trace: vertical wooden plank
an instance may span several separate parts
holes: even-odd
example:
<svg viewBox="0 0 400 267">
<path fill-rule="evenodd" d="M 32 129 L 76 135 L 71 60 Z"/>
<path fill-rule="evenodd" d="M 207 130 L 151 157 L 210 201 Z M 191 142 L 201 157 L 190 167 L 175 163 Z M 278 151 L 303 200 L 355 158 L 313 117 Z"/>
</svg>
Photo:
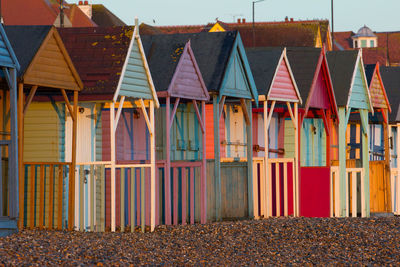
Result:
<svg viewBox="0 0 400 267">
<path fill-rule="evenodd" d="M 364 189 L 365 183 L 365 182 L 363 170 L 361 170 L 361 190 L 360 189 L 361 197 L 361 216 L 364 217 L 366 216 L 365 195 L 363 190 L 362 189 L 363 187 Z"/>
<path fill-rule="evenodd" d="M 24 196 L 25 189 L 24 178 L 25 178 L 24 171 L 23 155 L 24 135 L 24 116 L 23 112 L 24 106 L 24 100 L 23 83 L 19 83 L 18 86 L 18 143 L 18 157 L 19 179 L 19 219 L 18 223 L 20 229 L 23 228 L 24 220 L 24 205 L 25 201 Z"/>
<path fill-rule="evenodd" d="M 190 168 L 190 204 L 191 205 L 190 210 L 190 223 L 193 224 L 194 224 L 195 220 L 195 211 L 194 194 L 195 190 L 194 171 L 194 167 Z"/>
<path fill-rule="evenodd" d="M 388 123 L 384 122 L 383 121 L 383 126 L 382 124 L 383 129 L 385 157 L 384 177 L 385 181 L 384 183 L 385 189 L 385 212 L 392 212 L 392 203 L 391 198 L 392 200 L 391 194 L 392 194 L 391 190 L 390 181 L 390 156 L 389 141 L 389 137 L 390 129 Z M 385 113 L 385 117 L 388 118 L 388 110 L 386 109 L 382 111 Z"/>
<path fill-rule="evenodd" d="M 201 177 L 201 222 L 202 224 L 206 223 L 207 217 L 207 180 L 206 159 L 206 146 L 207 148 L 206 139 L 206 132 L 207 130 L 205 126 L 206 124 L 206 116 L 205 101 L 202 101 L 201 104 L 202 109 L 201 113 L 202 123 L 204 126 L 204 131 L 202 131 L 202 156 Z M 191 192 L 194 194 L 194 191 Z"/>
<path fill-rule="evenodd" d="M 121 232 L 124 232 L 125 230 L 125 168 L 121 168 L 120 175 L 120 226 Z"/>
<path fill-rule="evenodd" d="M 160 212 L 160 183 L 159 170 L 156 165 L 155 172 L 155 184 L 156 188 L 155 189 L 156 193 L 155 200 L 155 225 L 159 225 L 160 223 L 160 216 L 159 218 Z"/>
<path fill-rule="evenodd" d="M 177 168 L 172 168 L 173 172 L 173 224 L 176 225 L 178 224 L 178 175 L 179 169 Z"/>
<path fill-rule="evenodd" d="M 62 230 L 62 212 L 63 194 L 63 174 L 64 169 L 63 165 L 58 165 L 58 217 L 57 228 L 60 230 Z"/>
<path fill-rule="evenodd" d="M 334 185 L 334 173 L 331 167 L 330 174 L 330 217 L 333 217 L 334 210 L 333 212 L 334 204 L 334 194 L 333 196 L 334 190 L 333 191 Z"/>
<path fill-rule="evenodd" d="M 105 195 L 106 191 L 105 186 L 105 166 L 103 165 L 101 165 L 100 177 L 101 185 L 101 197 L 100 202 L 101 200 L 100 224 L 100 228 L 102 232 L 105 232 L 105 216 L 106 212 L 105 201 Z"/>
<path fill-rule="evenodd" d="M 267 185 L 267 194 L 266 192 L 267 198 L 267 202 L 268 206 L 267 215 L 269 217 L 273 216 L 273 205 L 272 200 L 273 196 L 272 191 L 272 166 L 273 166 L 271 162 L 268 162 L 268 172 L 267 176 L 268 178 L 266 183 Z"/>
<path fill-rule="evenodd" d="M 349 189 L 349 178 L 348 174 L 349 174 L 346 170 L 346 178 L 345 182 L 346 194 L 346 200 L 345 198 L 346 204 L 346 211 L 345 216 L 348 217 L 349 217 L 349 194 L 350 196 Z"/>
<path fill-rule="evenodd" d="M 145 168 L 143 167 L 142 166 L 140 175 L 141 179 L 141 189 L 140 193 L 141 197 L 141 226 L 142 232 L 145 232 Z"/>
<path fill-rule="evenodd" d="M 347 126 L 346 115 L 345 107 L 339 107 L 339 123 L 338 130 L 339 134 L 338 138 L 339 144 L 339 181 L 338 179 L 340 189 L 339 192 L 340 192 L 338 200 L 340 204 L 340 212 L 338 216 L 342 217 L 346 216 L 346 204 L 347 194 L 346 190 L 347 186 L 346 187 L 347 182 L 346 165 L 346 130 Z"/>
<path fill-rule="evenodd" d="M 156 174 L 155 155 L 156 151 L 155 140 L 155 126 L 154 105 L 154 101 L 153 99 L 150 103 L 149 112 L 150 110 L 150 122 L 151 126 L 150 133 L 150 150 L 151 148 L 150 155 L 150 161 L 151 165 L 150 174 L 150 211 L 150 232 L 154 231 L 156 222 Z"/>
<path fill-rule="evenodd" d="M 130 187 L 131 193 L 131 197 L 130 201 L 131 205 L 130 210 L 130 218 L 131 232 L 134 232 L 136 224 L 135 219 L 136 212 L 135 209 L 136 208 L 135 201 L 135 183 L 136 185 L 135 176 L 135 172 L 134 168 L 131 168 L 130 171 L 130 183 L 131 189 Z"/>
<path fill-rule="evenodd" d="M 35 192 L 35 177 L 36 167 L 35 165 L 31 165 L 31 174 L 30 178 L 31 194 L 31 199 L 30 220 L 30 228 L 34 228 L 35 226 L 35 217 L 34 212 L 36 203 Z"/>
<path fill-rule="evenodd" d="M 247 114 L 249 115 L 244 117 L 247 118 L 246 128 L 247 144 L 247 189 L 248 197 L 247 195 L 248 201 L 248 215 L 250 218 L 254 218 L 253 200 L 253 153 L 252 130 L 252 101 L 250 100 L 245 100 L 241 99 L 242 104 L 242 108 L 244 106 L 243 103 L 246 103 L 247 113 L 246 110 L 242 113 Z"/>
<path fill-rule="evenodd" d="M 182 204 L 182 224 L 185 225 L 186 225 L 186 221 L 187 215 L 186 211 L 187 195 L 186 190 L 187 188 L 186 167 L 182 167 Z"/>
<path fill-rule="evenodd" d="M 287 170 L 288 166 L 286 161 L 284 164 L 283 162 L 284 179 L 284 212 L 284 216 L 288 216 L 288 179 Z"/>
<path fill-rule="evenodd" d="M 357 173 L 354 171 L 351 172 L 352 186 L 352 217 L 357 217 Z"/>
<path fill-rule="evenodd" d="M 74 218 L 74 209 L 75 205 L 74 200 L 75 200 L 74 196 L 75 194 L 74 190 L 75 186 L 75 177 L 76 159 L 76 155 L 77 133 L 77 122 L 78 102 L 78 90 L 74 91 L 74 106 L 73 113 L 74 111 L 73 117 L 72 142 L 71 164 L 70 168 L 69 179 L 69 187 L 70 191 L 69 198 L 70 203 L 69 210 L 69 215 L 68 219 L 69 225 L 69 230 L 73 230 Z"/>
<path fill-rule="evenodd" d="M 215 193 L 215 209 L 216 221 L 221 221 L 222 218 L 221 213 L 221 181 L 220 146 L 220 126 L 219 128 L 220 121 L 219 98 L 217 95 L 213 95 L 213 105 L 214 127 L 214 156 L 215 162 L 214 169 L 215 189 L 214 187 Z"/>
<path fill-rule="evenodd" d="M 90 165 L 90 179 L 89 179 L 91 191 L 90 202 L 90 229 L 92 232 L 96 229 L 94 229 L 95 225 L 95 212 L 96 194 L 96 185 L 94 173 L 94 164 Z"/>
<path fill-rule="evenodd" d="M 365 200 L 366 216 L 369 217 L 370 215 L 370 191 L 369 186 L 370 182 L 369 177 L 369 157 L 368 140 L 369 132 L 368 134 L 369 129 L 368 124 L 368 110 L 361 109 L 360 111 L 361 121 L 364 126 L 363 128 L 367 131 L 362 133 L 362 160 L 364 172 L 364 186 L 363 191 L 364 189 Z"/>
<path fill-rule="evenodd" d="M 259 197 L 258 194 L 258 168 L 259 162 L 257 161 L 253 161 L 253 201 L 254 213 L 254 217 L 255 219 L 259 219 L 259 214 L 258 209 L 259 211 L 258 202 Z"/>
<path fill-rule="evenodd" d="M 264 209 L 263 211 L 264 217 L 268 217 L 272 215 L 272 203 L 270 198 L 272 195 L 270 194 L 271 178 L 271 174 L 270 167 L 268 159 L 269 143 L 269 130 L 268 132 L 269 127 L 268 120 L 269 116 L 268 109 L 268 101 L 264 101 L 264 142 L 265 146 L 264 161 L 264 170 L 260 170 L 260 172 L 264 172 L 264 179 L 261 179 L 261 186 L 260 191 L 262 196 L 261 201 L 261 205 L 262 205 Z M 272 108 L 270 112 L 273 112 Z"/>
<path fill-rule="evenodd" d="M 53 223 L 54 205 L 54 165 L 52 164 L 50 164 L 49 171 L 50 172 L 49 177 L 49 204 L 48 215 L 49 225 L 50 229 L 53 229 Z"/>
<path fill-rule="evenodd" d="M 170 163 L 170 151 L 171 147 L 170 142 L 170 98 L 168 95 L 166 98 L 166 120 L 165 118 L 166 124 L 166 166 L 164 175 L 165 177 L 165 221 L 166 225 L 170 225 L 171 223 L 171 197 L 170 174 L 171 170 Z"/>
<path fill-rule="evenodd" d="M 275 186 L 276 186 L 275 190 L 276 194 L 275 193 L 276 199 L 276 216 L 280 216 L 281 215 L 280 212 L 281 211 L 280 206 L 280 165 L 281 164 L 277 163 L 275 165 Z"/>
<path fill-rule="evenodd" d="M 43 229 L 44 223 L 43 219 L 44 215 L 44 204 L 45 206 L 44 199 L 44 186 L 45 188 L 44 182 L 44 178 L 45 166 L 46 165 L 42 164 L 40 166 L 40 183 L 39 181 L 40 187 L 40 191 L 39 200 L 40 198 L 39 205 L 39 228 L 42 229 Z"/>
<path fill-rule="evenodd" d="M 84 186 L 85 186 L 84 182 L 85 178 L 84 166 L 82 164 L 79 168 L 79 211 L 79 229 L 80 231 L 84 231 L 85 230 L 84 223 L 84 200 L 85 202 L 84 195 Z"/>
<path fill-rule="evenodd" d="M 300 125 L 299 124 L 298 103 L 294 103 L 294 109 L 295 129 L 295 177 L 296 193 L 295 197 L 296 201 L 295 212 L 295 216 L 299 216 L 299 174 L 300 162 L 299 149 L 300 145 L 299 138 L 300 133 L 299 129 Z"/>
<path fill-rule="evenodd" d="M 115 231 L 116 223 L 115 212 L 116 214 L 116 209 L 115 192 L 116 191 L 115 184 L 116 175 L 115 164 L 116 164 L 115 160 L 115 144 L 116 146 L 115 139 L 115 113 L 114 102 L 110 104 L 110 131 L 111 153 L 111 231 L 113 232 Z"/>
</svg>

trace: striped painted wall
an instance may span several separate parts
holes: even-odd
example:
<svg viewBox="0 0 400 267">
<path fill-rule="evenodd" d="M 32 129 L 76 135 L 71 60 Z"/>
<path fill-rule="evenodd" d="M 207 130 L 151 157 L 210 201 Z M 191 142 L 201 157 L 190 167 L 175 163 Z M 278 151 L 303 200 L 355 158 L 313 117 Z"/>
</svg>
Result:
<svg viewBox="0 0 400 267">
<path fill-rule="evenodd" d="M 282 60 L 277 72 L 275 78 L 268 95 L 268 99 L 272 99 L 283 100 L 281 99 L 290 100 L 298 100 L 298 99 L 294 85 L 290 77 L 289 69 L 288 68 L 286 62 Z"/>
<path fill-rule="evenodd" d="M 295 131 L 293 127 L 293 122 L 292 124 L 291 118 L 286 118 L 284 124 L 284 147 L 285 153 L 284 157 L 287 158 L 294 158 L 295 156 Z"/>
</svg>

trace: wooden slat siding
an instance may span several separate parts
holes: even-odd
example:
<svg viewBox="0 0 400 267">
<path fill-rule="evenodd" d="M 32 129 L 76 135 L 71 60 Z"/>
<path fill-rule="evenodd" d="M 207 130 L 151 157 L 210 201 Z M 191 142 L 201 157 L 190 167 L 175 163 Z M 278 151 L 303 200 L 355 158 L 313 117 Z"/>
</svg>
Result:
<svg viewBox="0 0 400 267">
<path fill-rule="evenodd" d="M 90 214 L 90 231 L 92 231 L 92 233 L 95 229 L 95 209 L 96 197 L 96 193 L 95 189 L 96 187 L 95 172 L 94 165 L 90 165 L 90 174 L 89 178 L 90 192 L 90 208 L 89 206 Z"/>
<path fill-rule="evenodd" d="M 33 102 L 29 107 L 24 120 L 24 162 L 31 161 L 45 162 L 58 161 L 60 156 L 60 148 L 59 143 L 60 139 L 59 122 L 59 118 L 56 112 L 50 103 L 37 103 Z"/>
<path fill-rule="evenodd" d="M 304 118 L 301 130 L 301 166 L 305 167 L 318 166 L 326 166 L 326 135 L 325 130 L 322 119 L 314 118 Z M 315 135 L 313 129 L 315 126 Z"/>
<path fill-rule="evenodd" d="M 62 217 L 63 211 L 62 213 L 63 207 L 63 178 L 64 170 L 63 166 L 59 166 L 58 169 L 58 203 L 57 222 L 57 229 L 60 230 L 62 229 Z"/>
<path fill-rule="evenodd" d="M 357 67 L 351 94 L 350 96 L 349 107 L 356 108 L 365 109 L 369 110 L 369 103 L 367 87 L 363 74 L 363 68 L 362 70 L 361 65 L 360 63 L 358 67 Z"/>
<path fill-rule="evenodd" d="M 247 162 L 242 163 L 235 162 L 231 163 L 221 163 L 221 197 L 222 201 L 221 206 L 221 213 L 222 219 L 237 218 L 246 218 L 248 215 L 248 203 L 247 176 Z"/>
<path fill-rule="evenodd" d="M 244 98 L 251 99 L 252 97 L 250 89 L 244 69 L 243 63 L 239 55 L 239 51 L 236 49 L 235 53 L 231 59 L 231 61 L 228 66 L 227 74 L 225 75 L 223 84 L 224 84 L 220 90 L 224 94 L 222 95 L 230 96 L 238 98 Z"/>
<path fill-rule="evenodd" d="M 195 220 L 195 202 L 194 204 L 195 196 L 195 188 L 194 173 L 194 169 L 192 168 L 191 167 L 189 171 L 190 179 L 190 195 L 189 193 L 190 199 L 190 223 L 193 224 L 194 224 Z M 188 178 L 189 180 L 189 175 Z"/>
<path fill-rule="evenodd" d="M 182 210 L 181 219 L 182 217 L 181 222 L 184 226 L 186 224 L 187 216 L 187 199 L 188 201 L 187 194 L 187 182 L 186 171 L 186 167 L 182 167 L 184 168 L 181 168 L 181 193 L 182 191 L 181 198 L 181 212 Z"/>
<path fill-rule="evenodd" d="M 40 167 L 40 178 L 39 182 L 40 186 L 40 191 L 39 200 L 40 198 L 39 205 L 39 228 L 43 228 L 44 226 L 44 208 L 45 201 L 44 203 L 45 193 L 45 178 L 45 167 L 46 166 L 42 165 Z"/>
<path fill-rule="evenodd" d="M 392 147 L 390 148 L 391 168 L 394 169 L 398 167 L 397 164 L 398 151 L 397 150 L 397 127 L 392 125 L 391 124 L 390 131 L 392 143 Z"/>
<path fill-rule="evenodd" d="M 183 98 L 199 100 L 203 100 L 208 99 L 202 87 L 201 81 L 199 76 L 197 75 L 196 68 L 187 48 L 184 52 L 179 61 L 180 61 L 174 75 L 173 84 L 170 85 L 169 91 L 172 96 L 178 96 Z"/>
<path fill-rule="evenodd" d="M 79 177 L 79 183 L 78 180 L 76 184 L 79 184 L 79 200 L 76 202 L 78 209 L 75 210 L 79 212 L 80 213 L 77 213 L 79 217 L 78 222 L 79 222 L 77 226 L 78 226 L 80 231 L 84 231 L 85 230 L 84 219 L 84 182 L 85 178 L 84 167 L 82 164 L 79 168 L 79 175 L 76 177 Z"/>
<path fill-rule="evenodd" d="M 331 105 L 329 97 L 328 89 L 327 87 L 322 68 L 321 68 L 315 83 L 314 88 L 313 94 L 311 98 L 309 103 L 309 107 L 315 108 L 326 109 L 330 109 Z"/>
<path fill-rule="evenodd" d="M 214 157 L 214 131 L 213 112 L 213 105 L 211 104 L 207 104 L 205 105 L 206 113 L 206 121 L 205 126 L 207 130 L 206 133 L 206 158 L 209 159 L 213 159 Z"/>
<path fill-rule="evenodd" d="M 134 231 L 136 225 L 135 214 L 136 203 L 135 205 L 135 185 L 136 187 L 135 178 L 135 170 L 136 169 L 132 168 L 130 170 L 130 220 L 131 232 L 135 232 Z"/>
<path fill-rule="evenodd" d="M 225 105 L 225 114 L 227 114 L 227 117 L 225 121 L 225 134 L 224 139 L 220 140 L 226 140 L 227 143 L 226 148 L 226 154 L 221 156 L 232 157 L 246 157 L 246 145 L 247 145 L 245 129 L 246 129 L 246 126 L 243 114 L 242 107 L 237 105 L 238 113 L 232 112 L 235 105 L 231 104 Z M 232 143 L 239 143 L 243 145 L 229 144 Z"/>
<path fill-rule="evenodd" d="M 124 232 L 125 230 L 125 168 L 121 168 L 120 183 L 120 226 L 121 232 Z"/>
<path fill-rule="evenodd" d="M 385 165 L 385 161 L 371 161 L 369 165 L 370 181 L 370 212 L 386 212 L 387 208 L 386 197 L 388 190 L 391 190 L 387 187 L 386 182 L 384 178 L 385 172 L 384 173 Z"/>
<path fill-rule="evenodd" d="M 294 147 L 295 145 L 295 132 L 293 128 L 293 124 L 290 118 L 286 119 L 284 119 L 284 134 L 285 136 L 284 141 L 284 145 L 285 153 L 284 157 L 289 158 L 293 158 L 295 153 Z"/>
<path fill-rule="evenodd" d="M 27 71 L 27 72 L 24 76 L 24 81 L 30 84 L 47 85 L 56 88 L 64 88 L 75 89 L 80 87 L 76 80 L 66 59 L 62 52 L 60 47 L 55 38 L 54 33 L 41 48 L 36 56 L 35 55 L 34 64 Z"/>
<path fill-rule="evenodd" d="M 141 202 L 140 200 L 141 205 L 140 209 L 141 213 L 140 212 L 141 224 L 141 229 L 143 233 L 145 230 L 145 168 L 141 167 L 143 168 L 140 168 L 140 177 L 141 183 L 140 181 L 141 186 L 140 190 Z"/>
<path fill-rule="evenodd" d="M 271 86 L 268 96 L 271 98 L 293 100 L 298 100 L 295 87 L 290 77 L 290 74 L 287 66 L 285 60 L 282 60 L 280 65 L 278 69 L 274 80 Z"/>
<path fill-rule="evenodd" d="M 120 90 L 119 95 L 138 98 L 139 97 L 146 99 L 152 99 L 151 90 L 149 85 L 141 55 L 139 49 L 137 41 L 134 41 L 129 55 L 128 62 L 126 67 L 126 71 L 122 80 L 121 86 Z"/>
<path fill-rule="evenodd" d="M 48 227 L 52 229 L 53 229 L 53 216 L 54 198 L 54 165 L 50 165 L 49 168 L 49 206 L 47 215 L 48 221 Z"/>
<path fill-rule="evenodd" d="M 105 231 L 106 223 L 106 209 L 105 204 L 106 200 L 105 195 L 106 195 L 105 176 L 105 167 L 103 166 L 101 166 L 100 174 L 101 188 L 101 200 L 100 198 L 101 206 L 100 224 L 100 228 L 103 232 Z"/>
<path fill-rule="evenodd" d="M 206 167 L 207 173 L 207 221 L 214 221 L 216 220 L 215 209 L 215 184 L 214 167 L 215 163 L 214 160 L 207 160 L 207 169 Z M 197 218 L 197 210 L 195 206 L 196 212 L 196 220 Z M 197 201 L 194 202 L 197 203 Z"/>
<path fill-rule="evenodd" d="M 382 87 L 378 77 L 376 73 L 375 73 L 372 80 L 370 87 L 371 101 L 374 108 L 382 108 L 387 109 L 388 107 L 383 90 L 385 89 Z"/>
<path fill-rule="evenodd" d="M 35 214 L 34 214 L 36 199 L 35 195 L 36 179 L 35 180 L 36 172 L 36 167 L 32 165 L 30 167 L 30 178 L 28 183 L 27 184 L 30 188 L 30 196 L 28 204 L 29 202 L 30 204 L 30 215 L 29 213 L 30 228 L 36 227 L 35 226 Z M 29 210 L 29 203 L 28 206 L 26 210 Z"/>
</svg>

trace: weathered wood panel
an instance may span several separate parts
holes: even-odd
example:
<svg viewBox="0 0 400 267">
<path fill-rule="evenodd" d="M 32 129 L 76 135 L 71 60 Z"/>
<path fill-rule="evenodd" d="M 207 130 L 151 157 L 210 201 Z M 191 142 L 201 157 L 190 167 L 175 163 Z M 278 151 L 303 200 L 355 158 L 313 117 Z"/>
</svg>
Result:
<svg viewBox="0 0 400 267">
<path fill-rule="evenodd" d="M 119 95 L 124 96 L 138 98 L 148 99 L 152 99 L 152 93 L 148 79 L 146 74 L 145 65 L 142 58 L 142 54 L 140 52 L 138 43 L 136 39 L 132 41 L 132 50 L 127 52 L 130 53 L 126 63 L 126 68 L 120 83 L 120 88 Z"/>
<path fill-rule="evenodd" d="M 381 83 L 380 78 L 376 72 L 375 72 L 372 79 L 370 87 L 371 101 L 374 108 L 382 108 L 386 109 L 388 108 L 388 104 L 387 104 L 384 92 L 384 88 L 383 88 Z"/>
<path fill-rule="evenodd" d="M 370 187 L 370 206 L 371 212 L 392 212 L 389 209 L 389 203 L 390 199 L 388 197 L 388 192 L 390 192 L 390 188 L 386 188 L 389 183 L 385 182 L 391 177 L 386 177 L 385 173 L 385 161 L 372 161 L 369 163 L 370 181 L 369 185 Z"/>
<path fill-rule="evenodd" d="M 369 102 L 368 91 L 368 87 L 366 84 L 364 71 L 362 68 L 360 63 L 359 63 L 355 71 L 356 71 L 356 75 L 355 75 L 351 92 L 349 104 L 349 107 L 354 108 L 370 110 Z"/>
<path fill-rule="evenodd" d="M 290 118 L 286 118 L 284 121 L 284 148 L 285 152 L 284 157 L 289 158 L 294 158 L 295 156 L 295 131 L 293 127 L 293 124 Z"/>
<path fill-rule="evenodd" d="M 289 70 L 285 60 L 282 60 L 280 65 L 278 69 L 274 80 L 271 86 L 269 93 L 269 99 L 281 99 L 296 101 L 298 100 L 298 98 L 294 84 L 290 76 Z"/>
<path fill-rule="evenodd" d="M 55 35 L 50 31 L 51 35 L 42 46 L 32 62 L 25 75 L 24 76 L 24 83 L 45 86 L 56 88 L 73 89 L 78 89 L 80 87 L 73 73 L 72 67 L 66 59 L 66 55 L 63 54 L 63 51 L 56 39 Z"/>
<path fill-rule="evenodd" d="M 328 89 L 326 85 L 326 79 L 327 79 L 324 75 L 322 68 L 320 70 L 314 86 L 314 91 L 309 103 L 309 107 L 324 109 L 330 109 L 331 106 Z"/>
<path fill-rule="evenodd" d="M 326 135 L 324 125 L 322 119 L 317 119 L 305 118 L 301 130 L 301 166 L 307 167 L 314 166 L 326 166 Z"/>
<path fill-rule="evenodd" d="M 207 128 L 206 135 L 206 158 L 209 159 L 213 159 L 215 158 L 214 149 L 214 124 L 213 109 L 213 105 L 211 104 L 207 104 L 206 107 L 206 130 Z M 221 116 L 220 125 L 220 140 L 222 143 L 225 139 L 225 122 L 224 115 Z M 226 153 L 226 149 L 225 145 L 221 145 L 220 155 L 221 157 L 225 157 Z"/>
<path fill-rule="evenodd" d="M 238 50 L 236 49 L 235 53 L 234 53 L 228 66 L 227 74 L 225 75 L 223 85 L 220 90 L 222 95 L 231 96 L 237 98 L 243 98 L 252 99 L 251 91 L 247 76 L 244 70 L 244 66 Z"/>
</svg>

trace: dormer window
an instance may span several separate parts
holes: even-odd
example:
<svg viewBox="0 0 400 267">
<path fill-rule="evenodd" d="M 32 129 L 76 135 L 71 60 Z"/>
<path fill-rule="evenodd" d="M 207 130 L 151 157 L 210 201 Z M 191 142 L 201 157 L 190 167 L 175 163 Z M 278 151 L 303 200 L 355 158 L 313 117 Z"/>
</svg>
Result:
<svg viewBox="0 0 400 267">
<path fill-rule="evenodd" d="M 373 32 L 371 29 L 364 25 L 364 27 L 360 28 L 357 33 L 356 35 L 352 36 L 353 42 L 353 47 L 356 48 L 368 48 L 377 47 L 377 37 Z"/>
</svg>

